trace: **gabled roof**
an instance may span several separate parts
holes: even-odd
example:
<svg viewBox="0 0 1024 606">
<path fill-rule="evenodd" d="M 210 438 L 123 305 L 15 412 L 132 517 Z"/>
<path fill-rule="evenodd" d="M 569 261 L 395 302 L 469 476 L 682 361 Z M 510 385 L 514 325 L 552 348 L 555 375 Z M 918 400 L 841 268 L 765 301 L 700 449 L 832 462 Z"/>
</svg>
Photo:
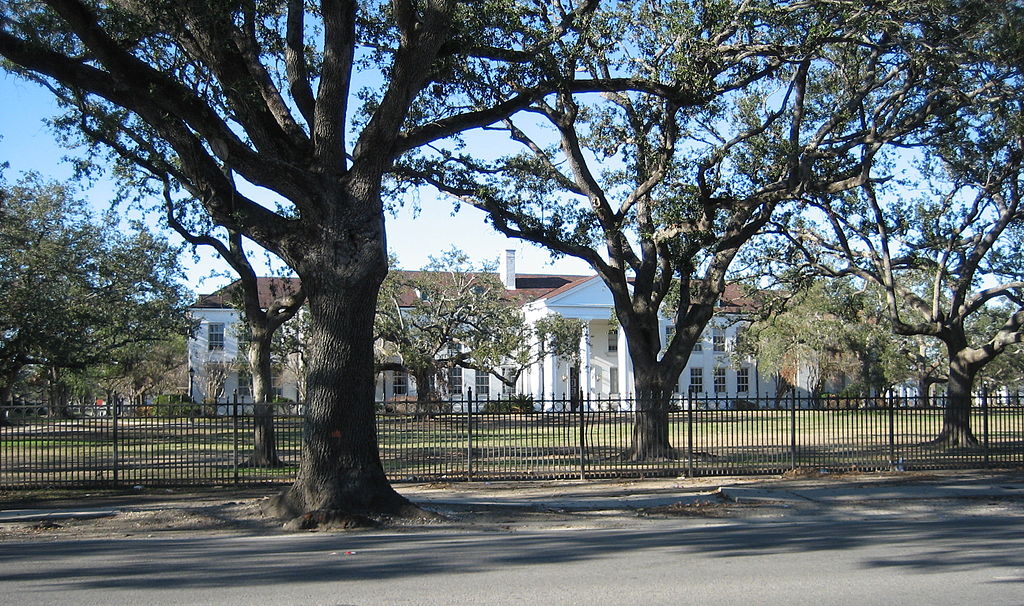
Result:
<svg viewBox="0 0 1024 606">
<path fill-rule="evenodd" d="M 503 296 L 507 300 L 522 304 L 541 298 L 561 289 L 569 287 L 589 278 L 585 276 L 546 274 L 516 274 L 516 288 L 510 290 L 506 289 Z M 418 295 L 410 289 L 405 289 L 399 295 L 399 305 L 404 307 L 413 305 Z M 410 270 L 391 270 L 410 278 L 431 273 L 422 271 Z M 490 274 L 491 278 L 496 274 Z"/>
<path fill-rule="evenodd" d="M 544 274 L 517 274 L 515 282 L 516 289 L 508 291 L 509 298 L 514 298 L 524 303 L 553 296 L 569 290 L 595 277 L 591 276 Z"/>
</svg>

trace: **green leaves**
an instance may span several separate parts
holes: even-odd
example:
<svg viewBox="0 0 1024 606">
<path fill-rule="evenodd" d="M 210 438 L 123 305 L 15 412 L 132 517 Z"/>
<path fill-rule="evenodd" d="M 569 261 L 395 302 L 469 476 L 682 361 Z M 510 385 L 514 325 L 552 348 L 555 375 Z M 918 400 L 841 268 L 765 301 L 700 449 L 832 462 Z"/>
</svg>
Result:
<svg viewBox="0 0 1024 606">
<path fill-rule="evenodd" d="M 118 223 L 96 221 L 64 185 L 44 182 L 38 175 L 28 175 L 14 186 L 5 188 L 0 226 L 0 366 L 6 371 L 30 364 L 69 368 L 83 368 L 109 359 L 121 349 L 139 343 L 161 340 L 186 333 L 189 325 L 185 313 L 190 294 L 181 284 L 176 250 L 138 225 L 123 233 Z"/>
</svg>

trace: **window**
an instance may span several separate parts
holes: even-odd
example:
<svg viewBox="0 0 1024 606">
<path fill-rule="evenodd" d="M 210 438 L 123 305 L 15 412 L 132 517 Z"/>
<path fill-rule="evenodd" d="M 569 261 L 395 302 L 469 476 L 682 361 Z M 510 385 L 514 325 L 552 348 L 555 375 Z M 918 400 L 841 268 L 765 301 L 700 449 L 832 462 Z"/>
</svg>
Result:
<svg viewBox="0 0 1024 606">
<path fill-rule="evenodd" d="M 675 325 L 666 325 L 665 328 L 665 341 L 664 341 L 666 348 L 671 341 L 675 333 Z"/>
<path fill-rule="evenodd" d="M 703 352 L 703 345 L 701 340 L 698 340 L 694 345 L 692 351 L 694 353 L 699 353 Z"/>
<path fill-rule="evenodd" d="M 225 325 L 222 323 L 209 323 L 207 329 L 208 351 L 220 351 L 224 350 L 225 338 Z"/>
<path fill-rule="evenodd" d="M 487 398 L 490 394 L 490 378 L 488 373 L 480 370 L 475 370 L 475 382 L 476 396 L 479 398 Z"/>
<path fill-rule="evenodd" d="M 284 379 L 280 369 L 273 369 L 271 377 L 271 384 L 269 387 L 269 392 L 271 399 L 276 398 L 280 398 L 284 399 Z"/>
<path fill-rule="evenodd" d="M 700 393 L 704 392 L 703 368 L 696 367 L 690 369 L 689 385 L 688 392 L 692 394 Z"/>
<path fill-rule="evenodd" d="M 713 351 L 718 352 L 726 352 L 725 341 L 725 333 L 723 329 L 716 328 L 713 332 Z"/>
<path fill-rule="evenodd" d="M 727 389 L 726 374 L 726 368 L 714 368 L 714 392 L 716 395 L 725 394 Z"/>
<path fill-rule="evenodd" d="M 409 386 L 408 373 L 397 371 L 392 374 L 392 393 L 396 396 L 407 395 Z"/>
<path fill-rule="evenodd" d="M 458 366 L 454 366 L 449 369 L 449 395 L 461 395 L 463 391 L 463 368 Z"/>
<path fill-rule="evenodd" d="M 239 399 L 252 398 L 252 376 L 249 370 L 243 369 L 238 371 L 237 376 L 237 387 L 236 389 Z"/>
<path fill-rule="evenodd" d="M 749 392 L 749 367 L 742 367 L 737 370 L 737 388 L 736 386 L 737 393 L 741 393 L 745 394 Z"/>
<path fill-rule="evenodd" d="M 607 353 L 617 353 L 618 349 L 618 328 L 610 328 L 608 332 Z"/>
<path fill-rule="evenodd" d="M 619 393 L 619 380 L 618 367 L 611 367 L 609 371 L 609 394 L 615 394 Z"/>
</svg>

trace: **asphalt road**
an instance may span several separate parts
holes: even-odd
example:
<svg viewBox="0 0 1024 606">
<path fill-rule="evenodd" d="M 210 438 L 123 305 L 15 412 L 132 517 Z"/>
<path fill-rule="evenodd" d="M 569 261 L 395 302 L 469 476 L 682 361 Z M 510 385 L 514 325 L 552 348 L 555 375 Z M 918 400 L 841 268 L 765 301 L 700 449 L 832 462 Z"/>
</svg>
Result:
<svg viewBox="0 0 1024 606">
<path fill-rule="evenodd" d="M 0 604 L 48 604 L 160 606 L 174 604 L 246 605 L 497 604 L 658 604 L 741 605 L 1024 604 L 1024 520 L 1019 509 L 992 509 L 892 515 L 861 510 L 834 510 L 744 519 L 640 519 L 621 528 L 544 529 L 509 532 L 443 529 L 328 534 L 324 533 L 266 536 L 111 537 L 100 540 L 0 542 Z"/>
</svg>

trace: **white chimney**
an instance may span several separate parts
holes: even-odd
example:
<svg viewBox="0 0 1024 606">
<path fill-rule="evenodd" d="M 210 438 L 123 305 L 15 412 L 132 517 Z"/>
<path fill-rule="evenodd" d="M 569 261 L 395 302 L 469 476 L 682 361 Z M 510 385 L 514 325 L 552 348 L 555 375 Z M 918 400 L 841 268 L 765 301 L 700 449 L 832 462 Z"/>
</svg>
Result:
<svg viewBox="0 0 1024 606">
<path fill-rule="evenodd" d="M 501 281 L 507 290 L 514 290 L 516 287 L 516 270 L 515 261 L 516 251 L 508 248 L 500 258 L 499 263 L 499 272 Z"/>
</svg>

